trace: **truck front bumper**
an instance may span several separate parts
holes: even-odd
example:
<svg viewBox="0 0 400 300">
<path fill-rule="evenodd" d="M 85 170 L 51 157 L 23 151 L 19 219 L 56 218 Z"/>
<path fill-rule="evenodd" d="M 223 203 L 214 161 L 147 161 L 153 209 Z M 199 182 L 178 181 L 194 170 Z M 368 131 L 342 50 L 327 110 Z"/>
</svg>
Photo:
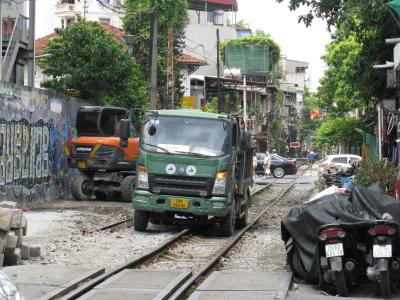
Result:
<svg viewBox="0 0 400 300">
<path fill-rule="evenodd" d="M 164 195 L 157 195 L 147 191 L 139 190 L 135 190 L 133 197 L 133 208 L 135 209 L 160 213 L 166 212 L 185 213 L 201 216 L 211 216 L 222 217 L 226 216 L 231 209 L 231 205 L 228 204 L 228 197 L 218 197 L 214 196 L 210 198 L 202 198 L 182 196 Z M 182 199 L 189 201 L 188 208 L 179 208 L 171 207 L 171 200 L 175 198 Z"/>
</svg>

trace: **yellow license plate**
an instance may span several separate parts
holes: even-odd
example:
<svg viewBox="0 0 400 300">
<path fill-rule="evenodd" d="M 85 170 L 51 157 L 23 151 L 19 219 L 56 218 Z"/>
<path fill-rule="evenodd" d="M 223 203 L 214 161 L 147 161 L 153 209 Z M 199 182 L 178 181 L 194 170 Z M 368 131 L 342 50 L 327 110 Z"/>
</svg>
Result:
<svg viewBox="0 0 400 300">
<path fill-rule="evenodd" d="M 82 161 L 78 162 L 78 168 L 81 169 L 85 169 L 86 167 L 86 162 L 85 161 Z"/>
<path fill-rule="evenodd" d="M 170 206 L 174 208 L 181 208 L 185 209 L 189 207 L 189 200 L 184 199 L 172 198 L 170 202 Z"/>
</svg>

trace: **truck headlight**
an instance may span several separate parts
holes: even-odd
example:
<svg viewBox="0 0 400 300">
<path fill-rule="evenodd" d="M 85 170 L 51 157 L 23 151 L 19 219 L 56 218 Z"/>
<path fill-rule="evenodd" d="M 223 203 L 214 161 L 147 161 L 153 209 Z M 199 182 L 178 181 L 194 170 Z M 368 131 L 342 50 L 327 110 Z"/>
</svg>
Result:
<svg viewBox="0 0 400 300">
<path fill-rule="evenodd" d="M 217 173 L 214 186 L 213 191 L 212 193 L 218 195 L 224 195 L 225 193 L 226 184 L 227 172 L 225 171 L 223 172 L 219 172 Z"/>
<path fill-rule="evenodd" d="M 149 188 L 148 175 L 148 170 L 146 167 L 142 166 L 141 165 L 138 169 L 138 181 L 137 186 L 138 188 L 147 189 Z"/>
</svg>

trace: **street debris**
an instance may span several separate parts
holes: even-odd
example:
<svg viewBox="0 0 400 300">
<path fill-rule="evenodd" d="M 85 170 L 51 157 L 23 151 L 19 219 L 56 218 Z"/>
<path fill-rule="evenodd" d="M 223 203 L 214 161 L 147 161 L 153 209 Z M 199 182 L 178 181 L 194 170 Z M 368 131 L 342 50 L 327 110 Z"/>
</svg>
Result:
<svg viewBox="0 0 400 300">
<path fill-rule="evenodd" d="M 17 207 L 17 203 L 9 201 L 1 201 L 0 206 L 0 268 L 4 265 L 8 266 L 21 264 L 21 259 L 26 260 L 30 259 L 32 257 L 40 257 L 40 246 L 29 246 L 23 242 L 23 237 L 27 235 L 28 226 L 26 217 L 23 215 L 23 211 Z"/>
</svg>

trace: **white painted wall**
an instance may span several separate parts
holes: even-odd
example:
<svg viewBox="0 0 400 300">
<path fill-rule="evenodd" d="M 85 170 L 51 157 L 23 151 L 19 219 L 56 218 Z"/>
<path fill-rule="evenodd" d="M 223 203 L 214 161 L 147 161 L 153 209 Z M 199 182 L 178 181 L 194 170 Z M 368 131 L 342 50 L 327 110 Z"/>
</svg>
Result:
<svg viewBox="0 0 400 300">
<path fill-rule="evenodd" d="M 207 24 L 206 14 L 203 11 L 200 16 L 200 24 L 198 24 L 198 18 L 195 11 L 189 11 L 190 23 L 185 30 L 186 38 L 186 47 L 183 51 L 188 54 L 199 58 L 206 61 L 209 65 L 200 67 L 194 74 L 197 75 L 217 76 L 217 42 L 216 29 L 219 29 L 220 33 L 220 43 L 228 39 L 236 39 L 236 31 L 233 27 L 227 26 L 219 26 Z M 228 18 L 232 13 L 225 13 L 225 17 Z M 223 64 L 221 61 L 221 67 Z"/>
<path fill-rule="evenodd" d="M 308 70 L 309 64 L 306 62 L 299 61 L 287 59 L 286 57 L 282 57 L 281 62 L 282 66 L 285 73 L 285 77 L 282 81 L 282 82 L 290 84 L 297 85 L 298 89 L 303 91 L 305 86 L 311 87 L 309 85 L 309 75 Z M 297 73 L 296 70 L 297 67 L 302 67 L 306 68 L 306 72 L 304 73 Z"/>
<path fill-rule="evenodd" d="M 15 17 L 19 14 L 24 15 L 26 15 L 25 4 L 26 3 L 23 3 L 19 4 L 11 1 L 7 2 L 1 1 L 2 11 L 2 16 L 6 18 L 7 17 Z"/>
<path fill-rule="evenodd" d="M 57 0 L 43 0 L 37 1 L 36 14 L 37 14 L 36 27 L 36 39 L 47 35 L 53 33 L 55 28 L 61 27 L 61 18 L 56 15 L 56 8 Z M 116 27 L 122 28 L 122 21 L 121 19 L 122 15 L 114 12 L 110 10 L 104 8 L 95 0 L 87 0 L 88 8 L 88 14 L 86 15 L 86 19 L 92 21 L 99 21 L 100 18 L 110 19 L 110 24 Z M 75 9 L 79 14 L 83 16 L 84 0 L 75 0 Z M 116 0 L 110 0 L 111 5 Z"/>
</svg>

